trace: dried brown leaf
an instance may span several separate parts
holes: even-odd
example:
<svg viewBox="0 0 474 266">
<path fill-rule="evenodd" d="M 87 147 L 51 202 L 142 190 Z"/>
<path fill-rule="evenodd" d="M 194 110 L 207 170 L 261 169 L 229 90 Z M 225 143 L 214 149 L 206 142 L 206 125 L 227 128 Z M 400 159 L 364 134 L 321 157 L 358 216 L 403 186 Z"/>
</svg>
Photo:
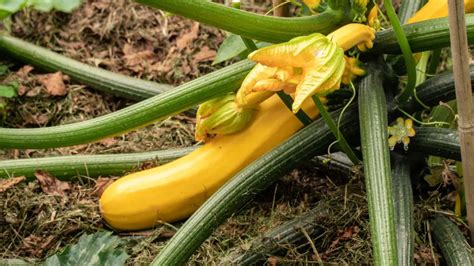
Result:
<svg viewBox="0 0 474 266">
<path fill-rule="evenodd" d="M 0 180 L 0 193 L 2 193 L 4 192 L 15 185 L 16 185 L 20 183 L 26 179 L 25 176 L 18 176 L 20 177 L 16 177 Z"/>
<path fill-rule="evenodd" d="M 67 89 L 65 83 L 64 85 L 64 80 L 67 79 L 61 72 L 55 72 L 57 73 L 42 75 L 39 79 L 40 82 L 45 86 L 48 93 L 49 94 L 53 96 L 63 96 L 67 94 Z"/>
<path fill-rule="evenodd" d="M 182 50 L 190 45 L 198 36 L 199 28 L 200 24 L 196 22 L 195 22 L 189 31 L 186 32 L 181 35 L 176 41 L 176 45 L 180 51 L 181 50 Z"/>
<path fill-rule="evenodd" d="M 34 69 L 33 67 L 29 65 L 25 65 L 16 72 L 16 75 L 21 78 L 26 78 L 29 73 Z"/>
<path fill-rule="evenodd" d="M 45 171 L 40 170 L 35 172 L 35 177 L 37 178 L 44 193 L 55 195 L 58 195 L 65 196 L 67 193 L 71 188 L 69 183 L 62 181 L 59 180 Z"/>
<path fill-rule="evenodd" d="M 96 182 L 95 187 L 94 185 L 93 195 L 100 197 L 106 188 L 116 180 L 114 180 L 109 178 L 105 178 L 99 177 Z"/>
<path fill-rule="evenodd" d="M 195 54 L 193 58 L 195 63 L 203 61 L 211 61 L 215 58 L 216 54 L 216 51 L 212 50 L 207 46 L 204 46 L 199 52 Z"/>
</svg>

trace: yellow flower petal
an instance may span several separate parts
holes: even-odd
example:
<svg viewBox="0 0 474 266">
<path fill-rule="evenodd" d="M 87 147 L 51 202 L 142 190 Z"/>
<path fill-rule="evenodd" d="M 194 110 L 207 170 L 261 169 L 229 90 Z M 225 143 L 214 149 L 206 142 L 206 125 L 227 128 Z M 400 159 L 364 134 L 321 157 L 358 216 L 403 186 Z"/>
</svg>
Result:
<svg viewBox="0 0 474 266">
<path fill-rule="evenodd" d="M 262 48 L 251 53 L 248 57 L 249 59 L 270 67 L 301 67 L 312 66 L 325 56 L 320 52 L 327 47 L 330 42 L 325 36 L 319 33 L 316 33 L 311 35 L 298 37 L 294 38 L 288 42 L 269 46 Z"/>
</svg>

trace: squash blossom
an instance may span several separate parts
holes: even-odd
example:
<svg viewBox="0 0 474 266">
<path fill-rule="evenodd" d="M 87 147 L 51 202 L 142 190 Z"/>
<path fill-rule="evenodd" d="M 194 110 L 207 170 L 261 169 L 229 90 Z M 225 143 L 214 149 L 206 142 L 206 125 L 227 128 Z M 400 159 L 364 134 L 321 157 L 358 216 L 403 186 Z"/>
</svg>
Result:
<svg viewBox="0 0 474 266">
<path fill-rule="evenodd" d="M 412 119 L 408 119 L 404 120 L 404 119 L 400 117 L 396 119 L 396 124 L 388 127 L 388 133 L 390 136 L 388 140 L 390 149 L 393 150 L 397 143 L 403 143 L 405 151 L 406 150 L 408 150 L 408 146 L 410 142 L 410 137 L 415 137 L 416 133 L 413 127 L 413 121 Z"/>
<path fill-rule="evenodd" d="M 249 75 L 261 78 L 256 78 L 247 84 L 243 83 L 242 88 L 245 94 L 264 90 L 273 91 L 283 90 L 288 93 L 294 92 L 294 102 L 291 110 L 296 113 L 300 109 L 303 102 L 315 94 L 323 96 L 339 88 L 347 65 L 351 67 L 346 71 L 354 71 L 345 75 L 344 81 L 350 82 L 354 77 L 366 73 L 350 59 L 348 65 L 344 56 L 344 51 L 356 46 L 361 50 L 366 50 L 372 48 L 375 35 L 374 30 L 366 25 L 358 24 L 349 24 L 326 36 L 319 33 L 294 38 L 287 42 L 262 48 L 250 54 L 248 58 L 259 63 Z"/>
<path fill-rule="evenodd" d="M 310 8 L 311 9 L 316 9 L 320 4 L 321 0 L 303 0 L 304 4 Z"/>
<path fill-rule="evenodd" d="M 243 129 L 249 123 L 252 118 L 254 110 L 253 108 L 244 108 L 238 105 L 235 100 L 235 95 L 231 94 L 220 97 L 205 102 L 199 106 L 196 117 L 196 122 L 195 139 L 198 141 L 208 141 L 212 136 L 220 134 L 225 135 L 237 132 Z"/>
</svg>

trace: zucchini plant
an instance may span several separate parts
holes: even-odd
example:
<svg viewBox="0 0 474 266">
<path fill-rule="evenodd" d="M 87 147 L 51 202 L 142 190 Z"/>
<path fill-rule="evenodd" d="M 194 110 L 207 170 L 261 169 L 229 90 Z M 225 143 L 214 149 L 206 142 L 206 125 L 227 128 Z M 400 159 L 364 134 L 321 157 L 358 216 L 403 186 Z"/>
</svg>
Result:
<svg viewBox="0 0 474 266">
<path fill-rule="evenodd" d="M 187 220 L 154 259 L 153 265 L 183 265 L 218 226 L 282 175 L 312 157 L 325 154 L 334 143 L 357 164 L 357 152 L 362 151 L 374 265 L 413 265 L 413 196 L 408 162 L 395 154 L 417 152 L 457 160 L 461 160 L 458 135 L 454 129 L 413 126 L 413 120 L 425 109 L 455 98 L 453 74 L 449 72 L 432 77 L 418 85 L 414 53 L 449 47 L 449 26 L 444 11 L 445 1 L 430 1 L 417 12 L 424 1 L 404 1 L 397 15 L 390 1 L 383 1 L 389 20 L 388 29 L 380 29 L 379 6 L 366 0 L 338 0 L 316 1 L 303 7 L 316 15 L 285 18 L 260 15 L 204 0 L 137 0 L 143 4 L 192 19 L 232 33 L 233 38 L 242 38 L 247 58 L 175 88 L 169 86 L 127 77 L 83 64 L 11 36 L 4 32 L 0 33 L 0 52 L 48 71 L 62 71 L 78 81 L 109 93 L 141 101 L 116 112 L 78 123 L 42 128 L 0 128 L 0 148 L 31 149 L 60 147 L 88 143 L 136 129 L 199 105 L 196 114 L 196 140 L 204 142 L 200 147 L 179 150 L 107 156 L 77 156 L 0 162 L 0 177 L 5 178 L 13 174 L 30 176 L 38 169 L 47 170 L 63 179 L 85 174 L 93 176 L 119 174 L 133 170 L 141 161 L 154 159 L 167 164 L 123 176 L 105 190 L 99 202 L 101 212 L 108 226 L 121 231 L 140 230 L 154 227 L 160 223 Z M 444 245 L 442 249 L 447 261 L 467 261 L 465 253 L 452 252 L 452 247 Z M 474 42 L 474 15 L 466 14 L 468 42 Z M 280 227 L 268 235 L 284 233 L 285 239 L 300 239 L 287 227 Z M 385 60 L 385 54 L 403 56 L 404 68 Z M 448 238 L 442 231 L 449 227 L 446 223 L 435 219 L 435 226 L 441 233 L 436 238 Z M 467 12 L 474 11 L 474 1 L 465 0 Z M 333 96 L 346 87 L 350 97 Z M 405 83 L 392 73 L 406 72 Z M 464 238 L 458 234 L 450 243 L 460 243 Z M 334 101 L 338 110 L 327 113 Z M 253 40 L 268 42 L 258 47 Z M 432 57 L 431 64 L 436 68 L 438 60 Z M 250 261 L 259 256 L 249 255 Z M 474 80 L 474 67 L 470 77 Z M 266 252 L 268 247 L 258 247 Z"/>
</svg>

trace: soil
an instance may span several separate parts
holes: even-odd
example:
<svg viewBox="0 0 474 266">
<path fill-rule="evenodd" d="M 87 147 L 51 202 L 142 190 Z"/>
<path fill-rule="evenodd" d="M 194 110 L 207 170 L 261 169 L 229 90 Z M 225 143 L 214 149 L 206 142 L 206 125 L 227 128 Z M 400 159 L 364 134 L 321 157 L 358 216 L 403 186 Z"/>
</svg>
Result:
<svg viewBox="0 0 474 266">
<path fill-rule="evenodd" d="M 13 16 L 11 34 L 85 63 L 128 75 L 157 82 L 178 85 L 211 72 L 232 62 L 213 66 L 211 63 L 219 46 L 226 37 L 226 32 L 140 5 L 128 0 L 90 0 L 72 14 L 54 13 L 46 14 L 28 10 Z M 299 244 L 285 246 L 283 251 L 267 260 L 272 266 L 278 263 L 309 264 L 321 261 L 337 264 L 365 264 L 371 262 L 368 217 L 363 180 L 359 175 L 343 176 L 326 171 L 309 162 L 283 177 L 217 229 L 192 258 L 193 263 L 218 264 L 236 250 L 248 248 L 248 243 L 272 228 L 308 211 L 319 202 L 329 202 L 331 215 L 317 221 L 325 230 L 319 236 Z M 60 251 L 69 244 L 75 243 L 82 234 L 112 229 L 107 227 L 101 218 L 98 207 L 98 196 L 103 185 L 116 177 L 106 176 L 96 179 L 81 175 L 73 181 L 58 183 L 46 174 L 28 183 L 19 179 L 0 194 L 0 259 L 20 259 L 32 262 L 38 262 Z M 132 104 L 132 101 L 106 94 L 70 80 L 67 76 L 42 72 L 20 62 L 7 60 L 2 62 L 10 67 L 10 73 L 0 78 L 2 84 L 14 79 L 20 82 L 21 96 L 8 101 L 8 114 L 2 122 L 4 127 L 44 127 L 82 121 L 118 110 Z M 181 114 L 126 134 L 94 143 L 62 148 L 41 150 L 0 150 L 0 160 L 64 155 L 97 154 L 149 151 L 194 145 L 194 118 L 185 114 Z M 451 190 L 443 187 L 427 190 L 423 185 L 416 189 L 416 227 L 417 231 L 415 257 L 417 263 L 439 264 L 440 256 L 429 236 L 425 218 L 436 212 L 449 213 L 453 208 Z M 149 263 L 175 231 L 174 226 L 164 225 L 151 230 L 135 233 L 118 233 L 130 257 L 126 263 Z M 247 1 L 243 8 L 262 13 L 268 11 L 271 1 Z M 44 180 L 51 181 L 49 190 L 45 189 Z"/>
</svg>

